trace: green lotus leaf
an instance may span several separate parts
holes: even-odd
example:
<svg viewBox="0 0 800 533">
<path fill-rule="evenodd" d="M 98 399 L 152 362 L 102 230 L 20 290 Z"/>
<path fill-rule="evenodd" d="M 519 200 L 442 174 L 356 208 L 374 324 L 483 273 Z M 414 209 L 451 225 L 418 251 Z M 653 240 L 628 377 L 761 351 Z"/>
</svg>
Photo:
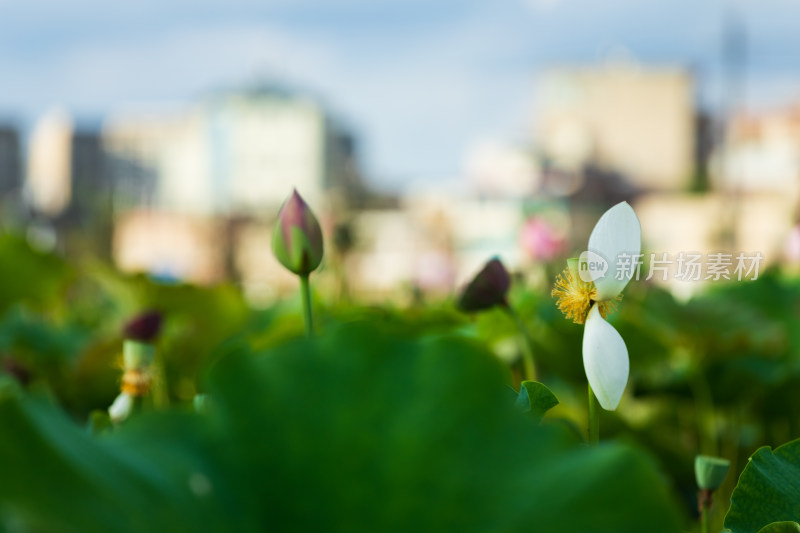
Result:
<svg viewBox="0 0 800 533">
<path fill-rule="evenodd" d="M 795 440 L 772 450 L 768 447 L 761 447 L 751 456 L 747 465 L 740 476 L 731 498 L 731 506 L 726 516 L 724 525 L 734 533 L 749 533 L 756 532 L 775 522 L 800 522 L 800 440 Z"/>
<path fill-rule="evenodd" d="M 531 413 L 537 420 L 541 420 L 547 411 L 560 404 L 557 398 L 548 387 L 541 383 L 534 381 L 522 381 L 517 401 L 517 405 L 525 412 Z"/>
<path fill-rule="evenodd" d="M 651 533 L 671 533 L 681 529 L 663 479 L 648 455 L 615 442 L 588 448 L 562 428 L 538 425 L 507 400 L 507 371 L 492 355 L 473 342 L 453 337 L 419 338 L 388 333 L 381 320 L 335 326 L 316 339 L 297 339 L 256 355 L 237 345 L 221 357 L 205 385 L 215 408 L 199 414 L 188 408 L 166 413 L 145 412 L 107 434 L 90 435 L 49 402 L 29 395 L 11 383 L 0 387 L 0 502 L 0 529 L 63 532 L 222 531 L 431 532 L 535 531 L 545 533 L 641 533 L 643 523 Z"/>
</svg>

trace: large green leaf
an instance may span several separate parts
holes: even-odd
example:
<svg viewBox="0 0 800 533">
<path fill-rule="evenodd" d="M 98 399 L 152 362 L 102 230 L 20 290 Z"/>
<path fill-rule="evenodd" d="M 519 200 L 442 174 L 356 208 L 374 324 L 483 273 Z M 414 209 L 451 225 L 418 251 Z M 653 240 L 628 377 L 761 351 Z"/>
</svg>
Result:
<svg viewBox="0 0 800 533">
<path fill-rule="evenodd" d="M 16 303 L 24 303 L 34 308 L 57 307 L 59 302 L 64 299 L 64 293 L 71 274 L 71 269 L 66 263 L 55 255 L 34 250 L 25 238 L 5 232 L 0 235 L 0 314 Z"/>
<path fill-rule="evenodd" d="M 59 532 L 142 531 L 181 531 L 224 530 L 223 514 L 219 500 L 200 497 L 192 492 L 190 484 L 194 476 L 224 481 L 210 471 L 216 462 L 203 452 L 210 441 L 201 420 L 183 415 L 149 416 L 145 424 L 135 424 L 109 439 L 96 440 L 43 400 L 23 396 L 11 382 L 0 382 L 0 424 L 3 428 L 3 437 L 0 441 L 0 463 L 3 474 L 0 484 L 0 522 L 25 524 L 35 531 Z"/>
<path fill-rule="evenodd" d="M 295 340 L 259 356 L 237 350 L 224 355 L 212 373 L 207 387 L 214 406 L 205 413 L 142 414 L 108 436 L 95 437 L 75 426 L 54 407 L 6 385 L 0 397 L 0 502 L 0 523 L 28 525 L 35 531 L 61 532 L 216 531 L 324 531 L 328 532 L 455 531 L 508 531 L 626 533 L 678 531 L 679 527 L 663 481 L 649 457 L 624 445 L 612 444 L 590 447 L 580 444 L 559 427 L 542 427 L 507 401 L 506 371 L 496 360 L 473 343 L 453 338 L 411 339 L 383 333 L 378 323 L 345 325 L 316 340 Z"/>
<path fill-rule="evenodd" d="M 731 529 L 732 533 L 754 533 L 773 522 L 792 521 L 800 521 L 800 440 L 796 440 L 772 450 L 766 446 L 759 449 L 752 455 L 740 477 L 731 499 L 731 506 L 725 518 L 725 527 Z"/>
<path fill-rule="evenodd" d="M 790 522 L 785 521 L 781 522 L 775 522 L 766 526 L 757 532 L 759 533 L 800 533 L 800 525 L 796 522 L 792 521 Z"/>
</svg>

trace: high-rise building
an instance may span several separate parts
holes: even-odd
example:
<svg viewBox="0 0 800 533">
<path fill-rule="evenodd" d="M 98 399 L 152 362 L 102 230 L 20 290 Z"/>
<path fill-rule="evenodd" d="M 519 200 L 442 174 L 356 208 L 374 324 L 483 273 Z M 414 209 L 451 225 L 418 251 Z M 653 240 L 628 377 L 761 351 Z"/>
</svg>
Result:
<svg viewBox="0 0 800 533">
<path fill-rule="evenodd" d="M 251 261 L 268 248 L 269 236 L 277 211 L 294 187 L 323 215 L 325 205 L 358 206 L 365 196 L 357 166 L 354 138 L 341 129 L 317 101 L 271 88 L 216 94 L 180 109 L 144 112 L 136 109 L 110 116 L 103 129 L 103 143 L 110 156 L 112 174 L 116 183 L 114 257 L 123 270 L 148 272 L 164 277 L 206 282 L 232 275 L 240 279 L 247 290 L 266 279 L 271 287 L 279 284 L 282 269 L 267 253 L 268 259 Z"/>
<path fill-rule="evenodd" d="M 689 188 L 695 169 L 695 116 L 692 78 L 686 70 L 675 68 L 659 68 L 625 64 L 614 64 L 603 67 L 557 68 L 546 73 L 539 81 L 537 95 L 536 138 L 542 150 L 555 164 L 576 168 L 589 165 L 618 173 L 638 188 L 646 190 L 680 190 Z"/>
<path fill-rule="evenodd" d="M 789 106 L 758 112 L 742 113 L 732 116 L 729 121 L 724 142 L 714 150 L 711 157 L 712 183 L 715 189 L 726 191 L 753 192 L 779 192 L 795 199 L 800 191 L 800 102 Z"/>
<path fill-rule="evenodd" d="M 67 112 L 61 109 L 53 109 L 41 117 L 35 125 L 30 136 L 28 150 L 28 163 L 26 187 L 26 195 L 30 206 L 36 214 L 49 218 L 54 218 L 62 214 L 68 207 L 72 192 L 71 173 L 72 155 L 71 144 L 74 128 L 72 119 Z"/>
<path fill-rule="evenodd" d="M 0 197 L 4 197 L 8 194 L 19 190 L 22 184 L 21 167 L 21 151 L 19 134 L 16 128 L 10 125 L 0 125 Z"/>
<path fill-rule="evenodd" d="M 105 256 L 110 248 L 111 211 L 113 186 L 108 170 L 107 158 L 102 145 L 99 129 L 76 125 L 72 117 L 64 110 L 54 109 L 42 116 L 32 130 L 28 144 L 28 165 L 24 193 L 29 214 L 38 231 L 50 236 L 47 240 L 67 251 L 82 252 L 90 250 Z"/>
<path fill-rule="evenodd" d="M 260 90 L 220 94 L 174 112 L 148 113 L 130 112 L 113 115 L 105 124 L 104 142 L 113 159 L 115 178 L 119 183 L 139 184 L 138 196 L 147 199 L 148 206 L 169 211 L 196 214 L 246 214 L 254 216 L 279 206 L 295 187 L 311 202 L 319 201 L 325 192 L 346 188 L 346 194 L 361 194 L 361 185 L 355 163 L 352 138 L 336 128 L 320 104 L 307 98 L 275 90 Z"/>
</svg>

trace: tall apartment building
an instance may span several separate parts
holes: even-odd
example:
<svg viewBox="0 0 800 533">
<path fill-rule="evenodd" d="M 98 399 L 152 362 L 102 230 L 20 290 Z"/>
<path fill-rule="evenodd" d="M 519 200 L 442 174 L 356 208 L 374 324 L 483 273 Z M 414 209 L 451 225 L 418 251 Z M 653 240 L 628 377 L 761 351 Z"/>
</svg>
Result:
<svg viewBox="0 0 800 533">
<path fill-rule="evenodd" d="M 695 115 L 692 78 L 686 70 L 675 68 L 662 68 L 623 64 L 613 64 L 600 67 L 556 68 L 549 71 L 539 80 L 537 94 L 536 138 L 544 154 L 559 164 L 578 167 L 589 164 L 619 173 L 637 188 L 656 191 L 681 190 L 689 187 L 695 168 Z"/>
<path fill-rule="evenodd" d="M 365 192 L 357 169 L 354 139 L 336 125 L 323 107 L 312 99 L 277 90 L 261 89 L 216 94 L 182 108 L 156 112 L 131 110 L 110 116 L 103 129 L 103 143 L 111 158 L 111 169 L 117 189 L 115 196 L 116 225 L 114 242 L 116 263 L 125 270 L 146 271 L 163 277 L 207 282 L 234 275 L 248 287 L 266 279 L 269 287 L 279 283 L 281 270 L 268 253 L 264 261 L 259 254 L 268 249 L 270 227 L 280 206 L 295 187 L 322 216 L 325 205 L 356 206 L 363 200 Z"/>
<path fill-rule="evenodd" d="M 71 116 L 63 110 L 52 110 L 40 118 L 34 127 L 29 140 L 26 185 L 26 197 L 31 208 L 37 216 L 57 222 L 61 225 L 85 224 L 98 212 L 106 212 L 110 203 L 112 184 L 107 171 L 106 157 L 98 130 L 76 126 Z"/>
<path fill-rule="evenodd" d="M 111 116 L 103 128 L 104 145 L 111 155 L 115 181 L 123 184 L 150 207 L 173 212 L 216 215 L 232 214 L 257 216 L 278 206 L 295 187 L 311 202 L 319 201 L 324 193 L 345 189 L 345 195 L 359 195 L 362 191 L 355 163 L 352 138 L 335 127 L 323 108 L 313 100 L 271 89 L 226 93 L 213 96 L 188 107 L 170 112 L 126 112 Z"/>
<path fill-rule="evenodd" d="M 22 185 L 21 162 L 21 149 L 19 131 L 11 125 L 0 125 L 0 197 L 3 197 L 10 193 L 18 191 Z"/>
</svg>

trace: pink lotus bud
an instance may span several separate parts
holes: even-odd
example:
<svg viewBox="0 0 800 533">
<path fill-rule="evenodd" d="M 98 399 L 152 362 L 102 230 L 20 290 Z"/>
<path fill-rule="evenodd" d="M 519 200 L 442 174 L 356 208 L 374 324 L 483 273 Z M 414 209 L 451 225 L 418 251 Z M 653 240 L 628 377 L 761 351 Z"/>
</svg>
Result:
<svg viewBox="0 0 800 533">
<path fill-rule="evenodd" d="M 282 207 L 279 213 L 277 223 L 274 229 L 272 243 L 273 252 L 282 265 L 294 273 L 305 277 L 318 267 L 323 257 L 323 241 L 321 229 L 319 223 L 309 207 L 295 190 Z"/>
</svg>

